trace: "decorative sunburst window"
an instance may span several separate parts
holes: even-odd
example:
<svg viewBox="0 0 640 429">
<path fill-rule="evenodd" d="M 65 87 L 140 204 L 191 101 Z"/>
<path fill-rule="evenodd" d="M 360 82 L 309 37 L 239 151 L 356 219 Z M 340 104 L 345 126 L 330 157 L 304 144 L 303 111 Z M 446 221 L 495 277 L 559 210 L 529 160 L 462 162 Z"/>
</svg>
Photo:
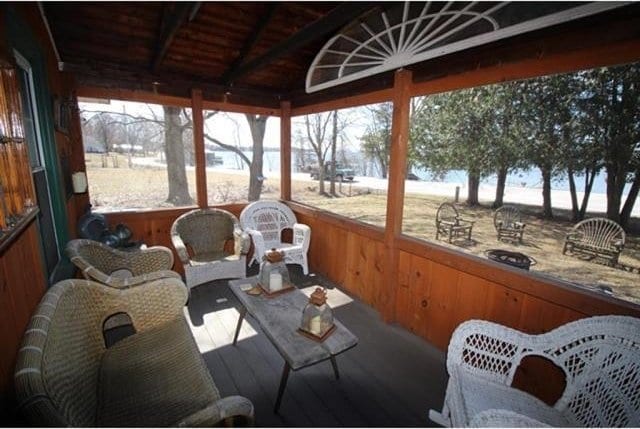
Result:
<svg viewBox="0 0 640 429">
<path fill-rule="evenodd" d="M 377 10 L 358 20 L 327 42 L 315 58 L 307 74 L 306 83 L 306 92 L 313 92 L 376 74 L 504 38 L 573 20 L 625 5 L 631 2 L 410 2 L 400 3 L 386 10 Z"/>
</svg>

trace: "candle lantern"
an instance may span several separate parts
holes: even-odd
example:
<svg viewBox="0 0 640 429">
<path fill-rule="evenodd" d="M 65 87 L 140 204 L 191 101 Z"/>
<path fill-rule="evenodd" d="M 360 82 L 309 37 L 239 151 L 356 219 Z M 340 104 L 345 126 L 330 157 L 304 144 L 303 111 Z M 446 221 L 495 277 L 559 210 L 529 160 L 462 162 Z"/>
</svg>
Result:
<svg viewBox="0 0 640 429">
<path fill-rule="evenodd" d="M 300 330 L 302 333 L 315 339 L 322 340 L 328 336 L 335 328 L 332 311 L 329 305 L 326 303 L 327 299 L 326 289 L 318 287 L 311 295 L 308 303 L 303 310 L 302 319 Z"/>
<path fill-rule="evenodd" d="M 258 280 L 260 286 L 269 294 L 281 291 L 281 290 L 290 288 L 291 284 L 288 270 L 284 261 L 284 252 L 280 252 L 274 249 L 266 253 L 260 266 L 260 270 Z"/>
</svg>

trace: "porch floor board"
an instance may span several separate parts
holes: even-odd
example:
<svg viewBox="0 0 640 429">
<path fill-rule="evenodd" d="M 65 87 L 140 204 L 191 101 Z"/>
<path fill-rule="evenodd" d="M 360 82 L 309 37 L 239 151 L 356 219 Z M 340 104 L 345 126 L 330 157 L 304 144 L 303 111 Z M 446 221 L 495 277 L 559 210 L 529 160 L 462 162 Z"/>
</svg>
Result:
<svg viewBox="0 0 640 429">
<path fill-rule="evenodd" d="M 290 266 L 292 280 L 301 288 L 319 284 L 334 290 L 328 293 L 338 299 L 332 306 L 335 316 L 359 338 L 358 346 L 337 356 L 340 378 L 336 381 L 330 362 L 326 361 L 291 373 L 278 414 L 273 410 L 284 361 L 253 319 L 249 316 L 245 319 L 236 347 L 232 343 L 239 314 L 240 305 L 228 288 L 226 280 L 214 281 L 192 289 L 186 313 L 200 350 L 222 396 L 241 395 L 250 399 L 255 406 L 256 427 L 401 427 L 434 426 L 427 416 L 429 408 L 441 409 L 446 386 L 445 355 L 429 343 L 398 326 L 384 323 L 377 312 L 365 304 L 341 291 L 339 287 L 321 276 L 305 276 L 294 266 Z"/>
</svg>

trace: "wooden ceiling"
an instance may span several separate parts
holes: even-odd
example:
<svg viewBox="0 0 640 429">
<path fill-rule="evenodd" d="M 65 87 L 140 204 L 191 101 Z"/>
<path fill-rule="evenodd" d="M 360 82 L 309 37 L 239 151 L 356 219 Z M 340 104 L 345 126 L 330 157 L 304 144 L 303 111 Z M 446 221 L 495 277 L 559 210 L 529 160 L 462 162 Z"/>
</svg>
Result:
<svg viewBox="0 0 640 429">
<path fill-rule="evenodd" d="M 393 74 L 387 73 L 311 95 L 304 94 L 304 83 L 308 67 L 323 44 L 343 27 L 364 14 L 387 7 L 391 3 L 379 2 L 49 2 L 42 2 L 42 8 L 65 71 L 73 72 L 81 85 L 128 89 L 137 89 L 188 97 L 192 87 L 202 88 L 205 99 L 216 100 L 226 99 L 235 103 L 276 108 L 281 100 L 290 100 L 305 104 L 327 97 L 331 98 L 391 87 Z M 569 28 L 579 44 L 583 34 L 595 29 L 619 28 L 621 21 L 627 29 L 624 37 L 637 37 L 639 6 L 635 5 L 613 12 L 506 40 L 410 67 L 425 77 L 440 77 L 452 65 L 458 70 L 478 68 L 479 63 L 502 62 L 504 57 L 529 50 L 539 56 L 542 39 L 551 47 L 559 37 L 565 38 Z M 602 37 L 612 37 L 608 30 Z"/>
</svg>

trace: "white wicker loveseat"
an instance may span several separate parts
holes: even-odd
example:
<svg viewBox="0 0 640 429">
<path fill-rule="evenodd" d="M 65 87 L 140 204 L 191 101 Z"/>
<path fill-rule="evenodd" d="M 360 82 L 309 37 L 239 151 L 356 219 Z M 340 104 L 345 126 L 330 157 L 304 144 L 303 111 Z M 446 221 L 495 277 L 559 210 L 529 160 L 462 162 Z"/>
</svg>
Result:
<svg viewBox="0 0 640 429">
<path fill-rule="evenodd" d="M 459 427 L 476 426 L 521 426 L 624 427 L 640 425 L 640 319 L 624 316 L 598 316 L 571 322 L 542 335 L 529 335 L 491 322 L 475 320 L 465 322 L 456 329 L 449 344 L 447 359 L 447 369 L 450 376 L 442 412 L 430 411 L 430 417 L 434 422 L 447 426 Z M 561 368 L 566 378 L 566 387 L 560 398 L 552 407 L 531 395 L 511 386 L 516 370 L 523 358 L 531 355 L 542 356 Z"/>
<path fill-rule="evenodd" d="M 182 280 L 167 278 L 126 289 L 118 289 L 87 280 L 64 280 L 50 288 L 32 317 L 19 350 L 14 380 L 20 410 L 33 426 L 105 426 L 109 427 L 132 426 L 210 426 L 232 417 L 241 416 L 250 424 L 253 417 L 253 406 L 249 400 L 238 396 L 221 398 L 192 336 L 183 312 L 188 293 Z M 104 331 L 110 320 L 124 313 L 129 317 L 136 332 L 107 347 Z"/>
</svg>

